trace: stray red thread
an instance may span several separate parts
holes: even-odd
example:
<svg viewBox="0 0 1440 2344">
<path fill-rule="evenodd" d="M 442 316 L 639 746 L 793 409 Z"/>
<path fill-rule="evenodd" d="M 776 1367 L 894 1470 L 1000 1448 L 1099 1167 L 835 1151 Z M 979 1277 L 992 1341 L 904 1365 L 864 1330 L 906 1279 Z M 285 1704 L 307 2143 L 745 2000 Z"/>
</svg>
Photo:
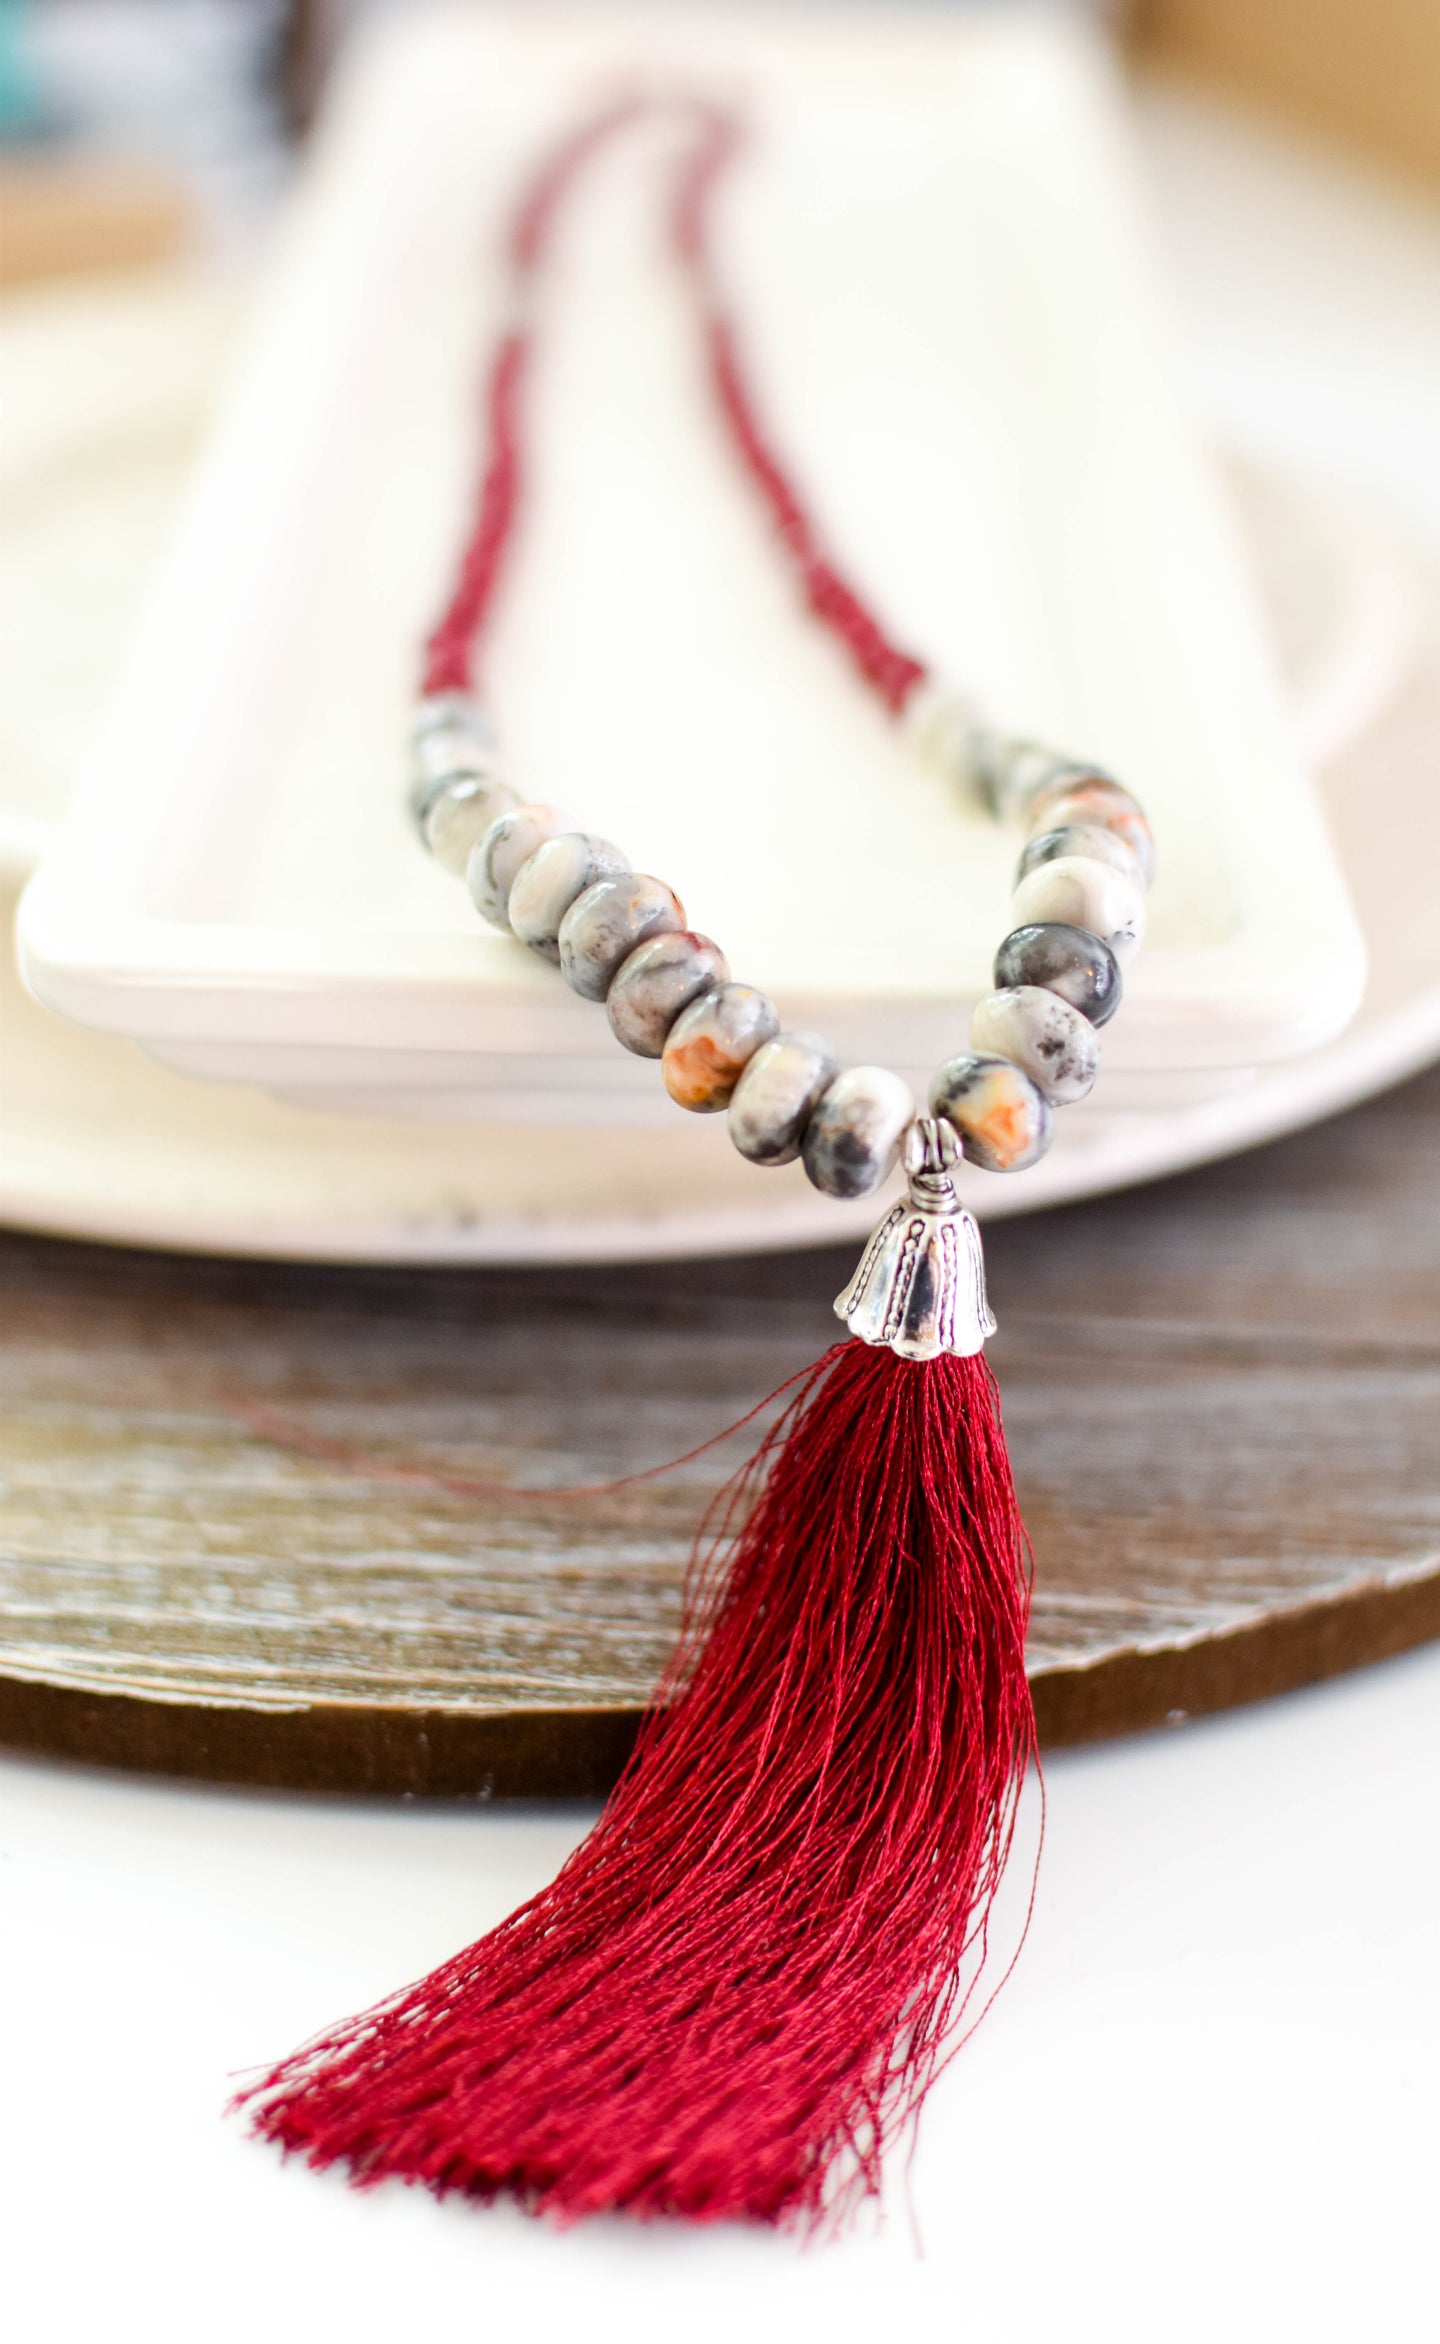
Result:
<svg viewBox="0 0 1440 2344">
<path fill-rule="evenodd" d="M 769 511 L 780 545 L 795 569 L 809 609 L 845 647 L 866 681 L 897 714 L 927 671 L 923 663 L 898 647 L 823 551 L 817 529 L 761 421 L 735 326 L 721 294 L 712 248 L 712 214 L 716 188 L 742 141 L 737 117 L 701 99 L 632 97 L 612 102 L 568 134 L 543 159 L 520 193 L 505 238 L 519 316 L 524 316 L 532 286 L 542 273 L 564 204 L 591 163 L 615 138 L 649 115 L 675 114 L 695 125 L 695 140 L 678 174 L 671 209 L 672 248 L 697 293 L 712 384 L 735 451 Z M 523 483 L 523 404 L 534 338 L 530 325 L 520 321 L 504 332 L 487 369 L 484 397 L 486 451 L 475 515 L 450 600 L 427 642 L 422 679 L 424 693 L 469 689 L 474 683 L 479 646 L 491 617 L 507 552 L 514 537 Z"/>
<path fill-rule="evenodd" d="M 443 1467 L 395 1462 L 358 1446 L 315 1432 L 284 1413 L 239 1393 L 221 1394 L 219 1404 L 242 1421 L 254 1436 L 280 1448 L 375 1479 L 443 1491 L 448 1494 L 488 1501 L 509 1501 L 542 1505 L 607 1498 L 685 1467 L 748 1428 L 813 1371 L 803 1368 L 738 1419 L 690 1450 L 653 1466 L 595 1484 L 525 1485 L 459 1474 Z"/>
<path fill-rule="evenodd" d="M 320 2167 L 342 2161 L 362 2184 L 393 2176 L 486 2199 L 504 2193 L 565 2222 L 605 2210 L 815 2226 L 879 2190 L 882 2160 L 954 2047 L 986 1953 L 990 1908 L 1013 1837 L 1019 1793 L 1036 1738 L 1023 1659 L 1030 1577 L 991 1373 L 980 1358 L 915 1364 L 850 1340 L 825 1355 L 713 1511 L 692 1570 L 683 1632 L 631 1761 L 596 1827 L 550 1885 L 486 1937 L 388 2003 L 327 2033 L 244 2092 L 257 2130 Z"/>
</svg>

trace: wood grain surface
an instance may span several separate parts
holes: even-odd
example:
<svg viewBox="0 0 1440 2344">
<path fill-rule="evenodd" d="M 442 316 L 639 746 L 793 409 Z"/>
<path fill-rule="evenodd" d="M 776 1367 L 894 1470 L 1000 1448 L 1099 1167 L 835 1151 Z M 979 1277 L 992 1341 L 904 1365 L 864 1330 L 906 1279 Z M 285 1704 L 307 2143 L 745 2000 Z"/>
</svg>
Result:
<svg viewBox="0 0 1440 2344">
<path fill-rule="evenodd" d="M 713 1449 L 662 1478 L 593 1499 L 565 1493 L 673 1458 L 733 1421 L 832 1338 L 829 1307 L 852 1253 L 543 1271 L 343 1269 L 188 1259 L 14 1236 L 0 1240 L 0 1739 L 95 1761 L 280 1785 L 477 1795 L 592 1795 L 613 1779 L 669 1643 L 694 1522 L 744 1444 Z M 1102 1736 L 1268 1694 L 1440 1635 L 1440 1068 L 1361 1110 L 1252 1154 L 1142 1190 L 994 1227 L 987 1242 L 1008 1432 L 1038 1559 L 1031 1664 L 1044 1735 L 1052 1741 Z M 535 1500 L 465 1494 L 446 1475 L 554 1492 Z"/>
</svg>

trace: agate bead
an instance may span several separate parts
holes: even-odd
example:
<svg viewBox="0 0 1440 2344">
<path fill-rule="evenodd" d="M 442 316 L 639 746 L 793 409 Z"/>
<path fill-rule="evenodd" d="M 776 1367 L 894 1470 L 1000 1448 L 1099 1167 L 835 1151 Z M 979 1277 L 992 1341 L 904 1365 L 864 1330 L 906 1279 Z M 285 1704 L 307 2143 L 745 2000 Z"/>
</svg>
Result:
<svg viewBox="0 0 1440 2344">
<path fill-rule="evenodd" d="M 1137 799 L 1109 777 L 1092 769 L 1060 773 L 1031 793 L 1025 805 L 1026 826 L 1030 833 L 1079 824 L 1095 825 L 1116 833 L 1133 849 L 1147 885 L 1155 877 L 1156 861 L 1153 833 Z"/>
<path fill-rule="evenodd" d="M 1079 1010 L 1053 992 L 1039 986 L 1023 985 L 1000 989 L 981 1000 L 972 1017 L 970 1037 L 973 1052 L 1011 1059 L 1032 1077 L 1052 1106 L 1074 1103 L 1091 1092 L 1099 1070 L 1099 1045 L 1094 1027 Z"/>
<path fill-rule="evenodd" d="M 621 964 L 639 944 L 663 931 L 684 929 L 684 907 L 667 884 L 647 874 L 625 873 L 598 880 L 574 900 L 561 923 L 558 938 L 561 971 L 571 988 L 586 999 L 603 1001 Z"/>
<path fill-rule="evenodd" d="M 465 777 L 497 781 L 499 777 L 494 729 L 482 706 L 467 693 L 444 693 L 425 697 L 418 705 L 411 728 L 411 778 L 408 803 L 413 818 L 424 834 L 425 816 L 442 787 Z"/>
<path fill-rule="evenodd" d="M 460 774 L 439 782 L 425 801 L 419 817 L 421 832 L 427 847 L 444 868 L 457 876 L 463 876 L 476 844 L 497 817 L 518 805 L 517 793 L 496 778 L 478 773 Z"/>
<path fill-rule="evenodd" d="M 662 1053 L 662 1074 L 668 1094 L 681 1106 L 699 1113 L 717 1112 L 727 1107 L 746 1066 L 757 1050 L 777 1033 L 779 1020 L 770 1000 L 756 988 L 731 981 L 695 1000 L 674 1022 Z"/>
<path fill-rule="evenodd" d="M 1144 874 L 1135 851 L 1119 833 L 1092 823 L 1074 823 L 1040 832 L 1030 839 L 1023 851 L 1016 872 L 1016 884 L 1039 866 L 1068 856 L 1081 856 L 1105 863 L 1137 880 L 1143 880 Z"/>
<path fill-rule="evenodd" d="M 558 935 L 563 918 L 578 896 L 600 879 L 625 873 L 630 867 L 624 854 L 608 841 L 588 833 L 569 831 L 554 835 L 538 847 L 521 866 L 510 889 L 508 912 L 510 927 L 520 940 L 553 962 L 559 959 Z"/>
<path fill-rule="evenodd" d="M 976 737 L 975 760 L 980 792 L 993 814 L 1004 820 L 1012 817 L 1041 789 L 1088 769 L 1077 766 L 1076 761 L 1032 740 L 988 732 L 981 727 Z"/>
<path fill-rule="evenodd" d="M 750 1161 L 763 1166 L 780 1166 L 796 1160 L 815 1106 L 839 1073 L 839 1061 L 827 1043 L 815 1033 L 787 1032 L 764 1044 L 748 1062 L 731 1100 L 728 1115 L 729 1134 L 738 1151 Z"/>
<path fill-rule="evenodd" d="M 1139 881 L 1102 863 L 1075 854 L 1040 865 L 1021 880 L 1012 897 L 1013 926 L 1056 922 L 1082 927 L 1101 937 L 1123 967 L 1139 948 L 1146 922 L 1144 889 Z"/>
<path fill-rule="evenodd" d="M 511 889 L 522 865 L 548 840 L 575 828 L 571 816 L 547 804 L 522 804 L 500 815 L 487 829 L 473 849 L 466 868 L 466 884 L 478 911 L 490 925 L 509 931 L 508 905 Z"/>
<path fill-rule="evenodd" d="M 1123 984 L 1113 951 L 1099 936 L 1081 927 L 1059 921 L 1032 924 L 1016 928 L 1001 944 L 994 963 L 993 980 L 996 988 L 1043 987 L 1076 1008 L 1097 1028 L 1107 1023 L 1121 1003 Z"/>
<path fill-rule="evenodd" d="M 847 1199 L 864 1197 L 880 1186 L 894 1166 L 905 1131 L 915 1116 L 914 1100 L 904 1080 L 884 1067 L 860 1066 L 844 1069 L 826 1089 L 812 1112 L 801 1147 L 806 1174 L 814 1186 L 832 1197 Z"/>
<path fill-rule="evenodd" d="M 654 935 L 629 954 L 614 977 L 605 1000 L 611 1029 L 624 1047 L 638 1055 L 659 1059 L 676 1019 L 693 1001 L 727 983 L 730 971 L 725 954 L 708 938 L 683 929 Z"/>
<path fill-rule="evenodd" d="M 1021 1171 L 1040 1159 L 1050 1145 L 1054 1119 L 1040 1088 L 1023 1069 L 1003 1057 L 969 1052 L 945 1063 L 935 1072 L 930 1093 L 930 1111 L 948 1121 L 960 1137 L 966 1159 L 983 1169 L 1000 1172 Z"/>
</svg>

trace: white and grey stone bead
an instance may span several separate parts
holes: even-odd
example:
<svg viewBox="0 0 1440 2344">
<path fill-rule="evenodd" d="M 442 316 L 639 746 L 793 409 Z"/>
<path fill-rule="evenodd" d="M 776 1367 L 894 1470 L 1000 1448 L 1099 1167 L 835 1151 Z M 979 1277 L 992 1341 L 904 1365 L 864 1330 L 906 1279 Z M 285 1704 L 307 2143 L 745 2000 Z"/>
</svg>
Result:
<svg viewBox="0 0 1440 2344">
<path fill-rule="evenodd" d="M 1081 927 L 1062 922 L 1041 922 L 1019 927 L 1003 940 L 994 961 L 993 980 L 997 989 L 1016 987 L 1043 987 L 1074 1007 L 1097 1029 L 1107 1023 L 1121 1004 L 1123 983 L 1115 956 L 1102 938 Z"/>
<path fill-rule="evenodd" d="M 458 877 L 464 875 L 474 847 L 496 818 L 518 805 L 518 794 L 497 778 L 475 774 L 464 774 L 439 782 L 425 802 L 420 818 L 420 831 L 426 845 L 443 867 Z"/>
<path fill-rule="evenodd" d="M 864 1065 L 845 1069 L 825 1089 L 810 1117 L 800 1149 L 806 1173 L 814 1187 L 835 1198 L 850 1199 L 868 1195 L 880 1186 L 894 1167 L 905 1131 L 914 1118 L 916 1104 L 904 1080 L 887 1068 Z"/>
<path fill-rule="evenodd" d="M 694 1001 L 729 981 L 729 964 L 722 950 L 709 938 L 684 929 L 653 935 L 628 955 L 613 978 L 606 999 L 608 1019 L 616 1038 L 633 1054 L 659 1059 L 676 1018 Z"/>
<path fill-rule="evenodd" d="M 1150 825 L 1137 799 L 1109 776 L 1093 768 L 1058 774 L 1030 794 L 1025 807 L 1026 826 L 1029 833 L 1078 824 L 1097 825 L 1121 836 L 1136 854 L 1146 884 L 1153 881 L 1156 869 L 1155 843 Z"/>
<path fill-rule="evenodd" d="M 901 718 L 904 731 L 922 758 L 956 787 L 964 797 L 990 808 L 987 776 L 989 755 L 996 738 L 984 724 L 976 704 L 968 696 L 929 677 L 905 698 Z"/>
<path fill-rule="evenodd" d="M 1053 1136 L 1053 1114 L 1039 1086 L 1024 1069 L 999 1055 L 968 1053 L 941 1064 L 932 1080 L 929 1110 L 949 1122 L 959 1135 L 966 1159 L 984 1170 L 1010 1172 L 1026 1169 L 1046 1153 Z"/>
<path fill-rule="evenodd" d="M 598 880 L 574 900 L 561 922 L 558 935 L 560 969 L 571 989 L 589 1000 L 604 1000 L 622 963 L 639 944 L 660 932 L 684 930 L 684 906 L 669 886 L 651 875 L 628 872 Z"/>
<path fill-rule="evenodd" d="M 822 1037 L 808 1031 L 785 1032 L 758 1049 L 743 1071 L 728 1110 L 728 1130 L 735 1147 L 748 1160 L 762 1166 L 781 1166 L 797 1159 L 813 1110 L 839 1073 L 839 1059 Z"/>
<path fill-rule="evenodd" d="M 728 1107 L 744 1069 L 759 1048 L 775 1036 L 780 1021 L 766 994 L 743 983 L 729 982 L 693 1001 L 674 1021 L 662 1054 L 662 1074 L 668 1094 L 678 1104 L 694 1112 L 713 1113 Z"/>
<path fill-rule="evenodd" d="M 508 933 L 510 927 L 508 908 L 511 889 L 522 865 L 547 841 L 576 827 L 570 814 L 544 803 L 517 805 L 494 819 L 473 848 L 466 867 L 466 884 L 478 911 L 489 924 Z"/>
<path fill-rule="evenodd" d="M 986 731 L 977 736 L 974 758 L 979 790 L 990 810 L 1002 820 L 1013 818 L 1038 790 L 1088 769 L 1078 767 L 1075 759 L 1032 740 Z"/>
<path fill-rule="evenodd" d="M 1031 838 L 1023 850 L 1015 875 L 1017 884 L 1034 869 L 1048 862 L 1077 855 L 1101 862 L 1143 882 L 1144 872 L 1135 850 L 1119 832 L 1091 823 L 1073 823 L 1040 832 Z"/>
<path fill-rule="evenodd" d="M 1060 922 L 1084 928 L 1101 937 L 1123 968 L 1138 950 L 1147 925 L 1143 883 L 1089 857 L 1065 856 L 1038 866 L 1019 883 L 1012 898 L 1012 920 L 1015 928 L 1037 923 Z"/>
<path fill-rule="evenodd" d="M 416 742 L 412 754 L 412 797 L 418 801 L 424 791 L 443 781 L 462 775 L 499 776 L 498 753 L 493 744 L 480 742 L 467 734 L 437 728 Z"/>
<path fill-rule="evenodd" d="M 1000 989 L 983 998 L 973 1013 L 970 1032 L 971 1050 L 978 1055 L 995 1055 L 1012 1060 L 1033 1078 L 1052 1107 L 1082 1100 L 1093 1087 L 1099 1071 L 1100 1051 L 1095 1028 L 1079 1010 L 1046 988 L 1026 985 Z"/>
<path fill-rule="evenodd" d="M 499 781 L 496 737 L 491 721 L 479 702 L 463 692 L 430 695 L 419 703 L 412 725 L 409 803 L 412 817 L 423 832 L 425 816 L 441 787 L 464 776 Z"/>
<path fill-rule="evenodd" d="M 631 868 L 625 855 L 610 842 L 587 832 L 560 832 L 541 844 L 520 867 L 509 891 L 508 916 L 512 932 L 523 942 L 551 961 L 559 961 L 559 930 L 566 913 L 579 895 L 601 879 L 627 872 Z"/>
</svg>

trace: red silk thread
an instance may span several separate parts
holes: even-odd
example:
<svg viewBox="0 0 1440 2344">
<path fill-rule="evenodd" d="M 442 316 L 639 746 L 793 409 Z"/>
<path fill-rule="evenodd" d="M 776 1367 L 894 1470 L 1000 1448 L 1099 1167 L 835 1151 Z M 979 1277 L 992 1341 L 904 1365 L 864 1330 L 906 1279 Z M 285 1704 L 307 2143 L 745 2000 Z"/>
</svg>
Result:
<svg viewBox="0 0 1440 2344">
<path fill-rule="evenodd" d="M 984 1963 L 991 1914 L 1036 1736 L 1023 1660 L 1030 1573 L 990 1371 L 980 1357 L 918 1364 L 845 1340 L 817 1363 L 746 1467 L 717 1502 L 692 1576 L 682 1634 L 632 1758 L 598 1824 L 550 1884 L 490 1934 L 389 2003 L 334 2028 L 247 2090 L 257 2130 L 319 2167 L 343 2161 L 361 2184 L 396 2177 L 485 2199 L 505 2193 L 566 2223 L 599 2212 L 830 2226 L 879 2189 L 883 2159 L 953 2050 Z"/>
<path fill-rule="evenodd" d="M 475 512 L 450 600 L 426 643 L 421 689 L 427 694 L 471 689 L 517 523 L 524 480 L 525 395 L 534 352 L 533 297 L 566 204 L 597 157 L 631 127 L 650 116 L 676 115 L 694 124 L 694 139 L 678 170 L 670 211 L 671 249 L 695 292 L 712 385 L 735 452 L 764 505 L 810 611 L 844 647 L 864 680 L 894 714 L 928 673 L 924 664 L 891 641 L 878 619 L 826 554 L 816 525 L 764 425 L 735 324 L 724 299 L 714 255 L 713 212 L 716 191 L 743 138 L 737 115 L 699 99 L 635 97 L 602 107 L 546 154 L 521 192 L 505 236 L 516 317 L 497 342 L 486 373 L 483 401 L 485 451 Z"/>
</svg>

